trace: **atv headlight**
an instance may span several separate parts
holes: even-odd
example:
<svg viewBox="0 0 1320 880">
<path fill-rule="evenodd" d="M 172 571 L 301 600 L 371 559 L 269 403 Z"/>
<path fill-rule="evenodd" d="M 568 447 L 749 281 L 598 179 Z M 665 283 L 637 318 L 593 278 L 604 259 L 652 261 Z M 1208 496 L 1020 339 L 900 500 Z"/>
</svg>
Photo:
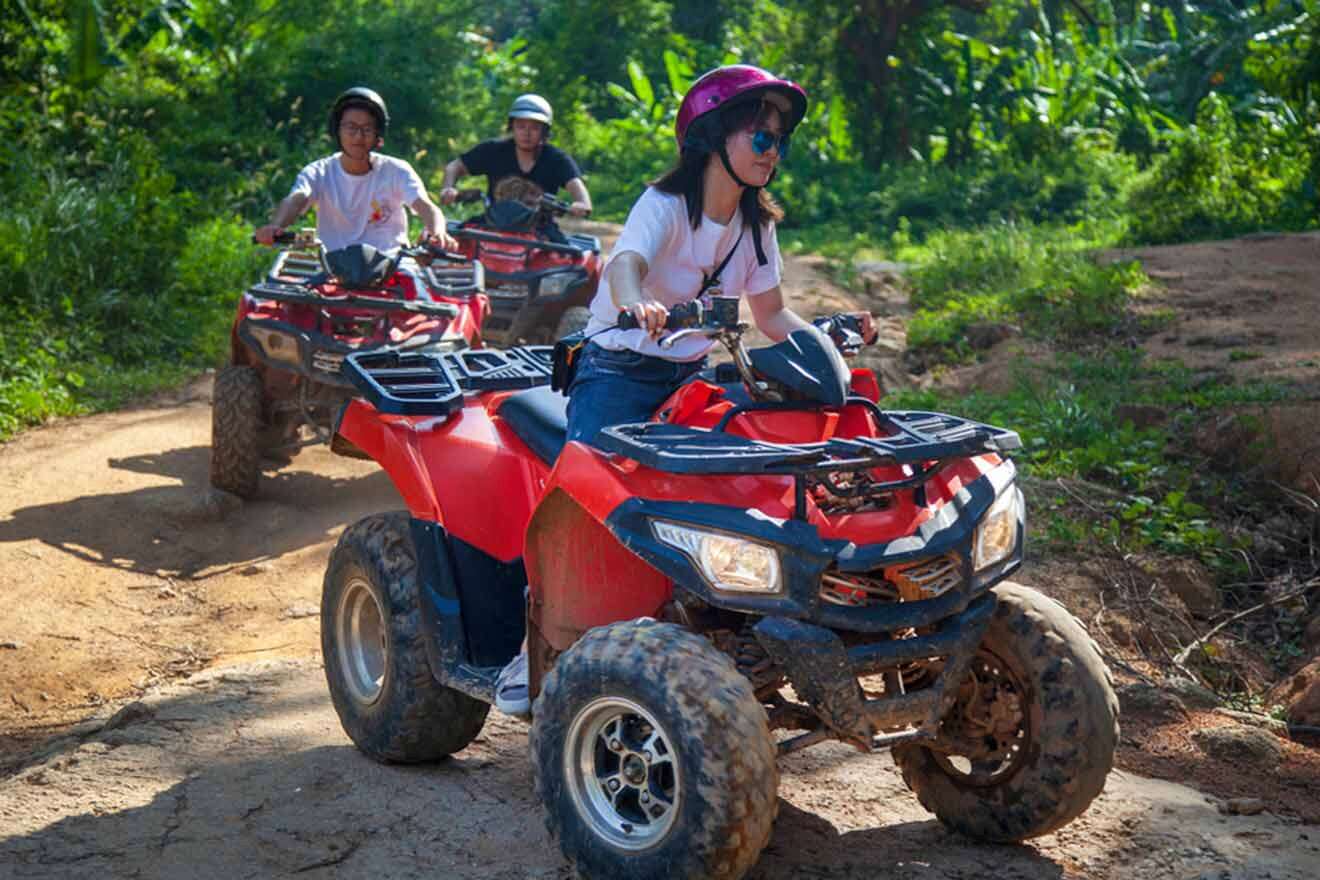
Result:
<svg viewBox="0 0 1320 880">
<path fill-rule="evenodd" d="M 973 567 L 978 572 L 1005 559 L 1014 551 L 1017 542 L 1019 524 L 1022 520 L 1022 495 L 1016 484 L 1010 483 L 989 508 L 976 530 L 974 542 Z"/>
<path fill-rule="evenodd" d="M 732 592 L 755 593 L 778 593 L 781 588 L 780 562 L 777 552 L 769 546 L 729 535 L 705 531 L 656 520 L 653 525 L 656 537 L 662 542 L 683 551 L 695 562 L 708 582 L 717 589 Z"/>
<path fill-rule="evenodd" d="M 569 272 L 564 272 L 542 277 L 539 290 L 541 296 L 556 296 L 561 295 L 574 286 L 579 279 L 575 273 Z"/>
</svg>

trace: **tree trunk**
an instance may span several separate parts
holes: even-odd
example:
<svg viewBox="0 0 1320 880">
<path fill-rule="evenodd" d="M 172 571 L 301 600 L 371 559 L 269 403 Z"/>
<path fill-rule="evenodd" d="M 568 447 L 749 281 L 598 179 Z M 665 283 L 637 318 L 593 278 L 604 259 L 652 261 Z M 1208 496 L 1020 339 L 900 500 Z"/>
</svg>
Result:
<svg viewBox="0 0 1320 880">
<path fill-rule="evenodd" d="M 896 87 L 896 69 L 890 66 L 890 56 L 897 56 L 908 26 L 933 9 L 942 5 L 952 5 L 979 13 L 988 8 L 988 0 L 856 0 L 851 6 L 851 13 L 845 16 L 837 37 L 840 61 L 852 68 L 842 76 L 846 84 L 851 79 L 865 159 L 871 163 L 880 163 L 908 158 L 913 137 L 906 122 L 906 107 Z"/>
</svg>

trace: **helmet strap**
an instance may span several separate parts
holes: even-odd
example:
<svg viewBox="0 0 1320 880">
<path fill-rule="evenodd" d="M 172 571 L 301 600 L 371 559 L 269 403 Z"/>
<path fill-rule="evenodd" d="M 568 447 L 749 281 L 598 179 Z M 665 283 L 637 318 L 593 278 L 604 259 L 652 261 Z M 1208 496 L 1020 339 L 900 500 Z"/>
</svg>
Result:
<svg viewBox="0 0 1320 880">
<path fill-rule="evenodd" d="M 737 175 L 732 166 L 725 145 L 721 144 L 718 150 L 718 154 L 725 170 L 734 181 L 745 190 L 758 190 L 760 187 L 754 187 L 744 181 Z M 760 227 L 761 223 L 753 223 L 752 228 L 753 243 L 759 267 L 765 266 L 768 261 L 763 248 Z"/>
</svg>

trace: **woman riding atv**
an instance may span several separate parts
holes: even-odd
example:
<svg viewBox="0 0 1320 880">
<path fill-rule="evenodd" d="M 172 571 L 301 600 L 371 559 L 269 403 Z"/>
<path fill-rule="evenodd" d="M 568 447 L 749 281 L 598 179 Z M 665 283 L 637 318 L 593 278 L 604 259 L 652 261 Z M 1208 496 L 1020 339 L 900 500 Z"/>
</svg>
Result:
<svg viewBox="0 0 1320 880">
<path fill-rule="evenodd" d="M 548 101 L 537 94 L 526 94 L 515 99 L 506 118 L 509 137 L 484 141 L 450 162 L 445 168 L 440 198 L 443 205 L 451 204 L 460 196 L 454 183 L 468 174 L 485 175 L 487 179 L 487 197 L 494 203 L 507 191 L 499 185 L 511 178 L 530 182 L 539 190 L 531 200 L 533 204 L 542 193 L 553 196 L 562 188 L 567 189 L 573 199 L 568 212 L 579 217 L 589 216 L 592 210 L 591 199 L 576 163 L 567 153 L 548 143 L 553 121 L 553 110 Z"/>
<path fill-rule="evenodd" d="M 648 188 L 631 209 L 592 304 L 586 344 L 578 356 L 576 373 L 568 390 L 568 439 L 591 443 L 604 426 L 649 421 L 656 410 L 677 388 L 703 368 L 713 339 L 695 335 L 665 348 L 659 344 L 670 308 L 707 296 L 747 297 L 755 325 L 775 342 L 812 326 L 785 306 L 780 284 L 781 266 L 774 223 L 784 214 L 764 188 L 773 178 L 779 161 L 787 154 L 791 133 L 805 115 L 807 99 L 802 87 L 750 65 L 731 65 L 712 70 L 696 81 L 683 99 L 676 122 L 677 164 Z M 519 715 L 528 712 L 526 654 L 512 660 L 501 676 L 495 704 L 503 711 Z M 621 312 L 630 314 L 639 327 L 627 330 L 618 327 Z M 875 338 L 869 314 L 860 321 L 867 342 Z"/>
<path fill-rule="evenodd" d="M 780 284 L 782 270 L 774 224 L 784 213 L 764 188 L 774 177 L 778 162 L 787 154 L 790 136 L 805 114 L 807 97 L 801 87 L 750 65 L 731 65 L 711 71 L 694 83 L 682 102 L 675 127 L 679 153 L 677 165 L 653 183 L 632 208 L 592 304 L 588 336 L 569 395 L 569 439 L 591 442 L 603 426 L 649 420 L 653 412 L 678 386 L 702 368 L 713 340 L 694 336 L 665 348 L 658 345 L 670 308 L 706 296 L 746 297 L 756 326 L 775 342 L 810 325 L 785 306 Z M 631 313 L 639 329 L 615 329 L 621 310 Z M 862 320 L 867 341 L 873 335 L 868 316 Z"/>
</svg>

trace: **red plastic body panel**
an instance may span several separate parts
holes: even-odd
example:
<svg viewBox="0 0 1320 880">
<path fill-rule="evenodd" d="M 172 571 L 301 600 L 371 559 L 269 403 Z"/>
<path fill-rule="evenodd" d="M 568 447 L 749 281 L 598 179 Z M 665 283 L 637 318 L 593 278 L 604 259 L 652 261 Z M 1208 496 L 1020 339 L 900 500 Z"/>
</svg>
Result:
<svg viewBox="0 0 1320 880">
<path fill-rule="evenodd" d="M 338 431 L 383 465 L 414 517 L 442 523 L 449 533 L 504 562 L 522 557 L 530 579 L 532 624 L 554 650 L 563 650 L 589 628 L 617 620 L 656 615 L 672 594 L 672 583 L 620 543 L 604 524 L 619 505 L 631 499 L 676 500 L 758 510 L 770 517 L 788 519 L 794 512 L 794 479 L 772 475 L 681 475 L 655 470 L 575 442 L 567 443 L 551 471 L 495 413 L 507 392 L 470 396 L 461 411 L 447 418 L 384 416 L 359 399 L 350 404 Z M 859 545 L 886 542 L 909 534 L 951 500 L 962 487 L 1002 462 L 998 455 L 988 454 L 949 462 L 927 480 L 923 505 L 912 490 L 895 491 L 887 509 L 826 517 L 807 495 L 807 519 L 824 538 L 845 538 Z M 755 412 L 733 419 L 729 431 L 784 442 L 811 442 L 835 436 L 875 435 L 878 425 L 868 409 L 856 404 L 834 411 L 794 410 Z M 680 389 L 663 407 L 674 421 L 711 426 L 731 407 L 719 387 L 697 382 Z M 910 467 L 874 468 L 878 481 L 911 477 Z"/>
<path fill-rule="evenodd" d="M 236 364 L 248 364 L 259 368 L 273 397 L 283 397 L 277 390 L 283 385 L 296 386 L 299 377 L 292 371 L 285 377 L 274 375 L 283 371 L 268 366 L 253 353 L 248 352 L 238 335 L 238 327 L 244 319 L 281 321 L 303 330 L 332 337 L 345 345 L 360 347 L 402 343 L 415 336 L 428 334 L 462 338 L 470 348 L 482 347 L 481 326 L 490 311 L 489 299 L 484 293 L 460 297 L 447 297 L 431 291 L 434 301 L 455 304 L 460 311 L 454 319 L 401 312 L 386 313 L 353 307 L 323 307 L 259 299 L 245 292 L 239 299 L 236 317 L 231 329 L 231 361 Z M 381 289 L 348 290 L 331 281 L 313 288 L 321 296 L 332 297 L 350 294 L 360 297 L 413 300 L 419 299 L 414 277 L 405 273 L 394 273 Z"/>
<path fill-rule="evenodd" d="M 563 651 L 591 627 L 643 616 L 655 616 L 672 595 L 673 587 L 669 579 L 624 547 L 604 525 L 564 492 L 555 490 L 538 506 L 527 533 L 525 562 L 531 587 L 531 604 L 529 612 L 533 625 L 553 650 Z"/>
<path fill-rule="evenodd" d="M 488 273 L 488 285 L 495 280 L 491 276 L 506 276 L 547 273 L 575 266 L 585 270 L 588 282 L 574 289 L 570 296 L 558 301 L 548 302 L 543 299 L 537 301 L 538 307 L 544 310 L 540 319 L 552 326 L 564 310 L 572 306 L 587 306 L 595 296 L 602 268 L 600 256 L 592 251 L 579 256 L 532 247 L 540 239 L 535 233 L 498 230 L 474 224 L 474 229 L 497 234 L 503 238 L 524 240 L 528 245 L 487 241 L 458 237 L 458 251 L 471 259 L 480 260 Z"/>
<path fill-rule="evenodd" d="M 385 416 L 360 399 L 352 401 L 341 422 L 338 432 L 380 463 L 395 485 L 413 517 L 442 524 L 449 533 L 504 562 L 522 557 L 524 535 L 537 501 L 543 492 L 549 470 L 503 422 L 489 414 L 508 393 L 468 397 L 463 410 L 446 419 Z"/>
</svg>

